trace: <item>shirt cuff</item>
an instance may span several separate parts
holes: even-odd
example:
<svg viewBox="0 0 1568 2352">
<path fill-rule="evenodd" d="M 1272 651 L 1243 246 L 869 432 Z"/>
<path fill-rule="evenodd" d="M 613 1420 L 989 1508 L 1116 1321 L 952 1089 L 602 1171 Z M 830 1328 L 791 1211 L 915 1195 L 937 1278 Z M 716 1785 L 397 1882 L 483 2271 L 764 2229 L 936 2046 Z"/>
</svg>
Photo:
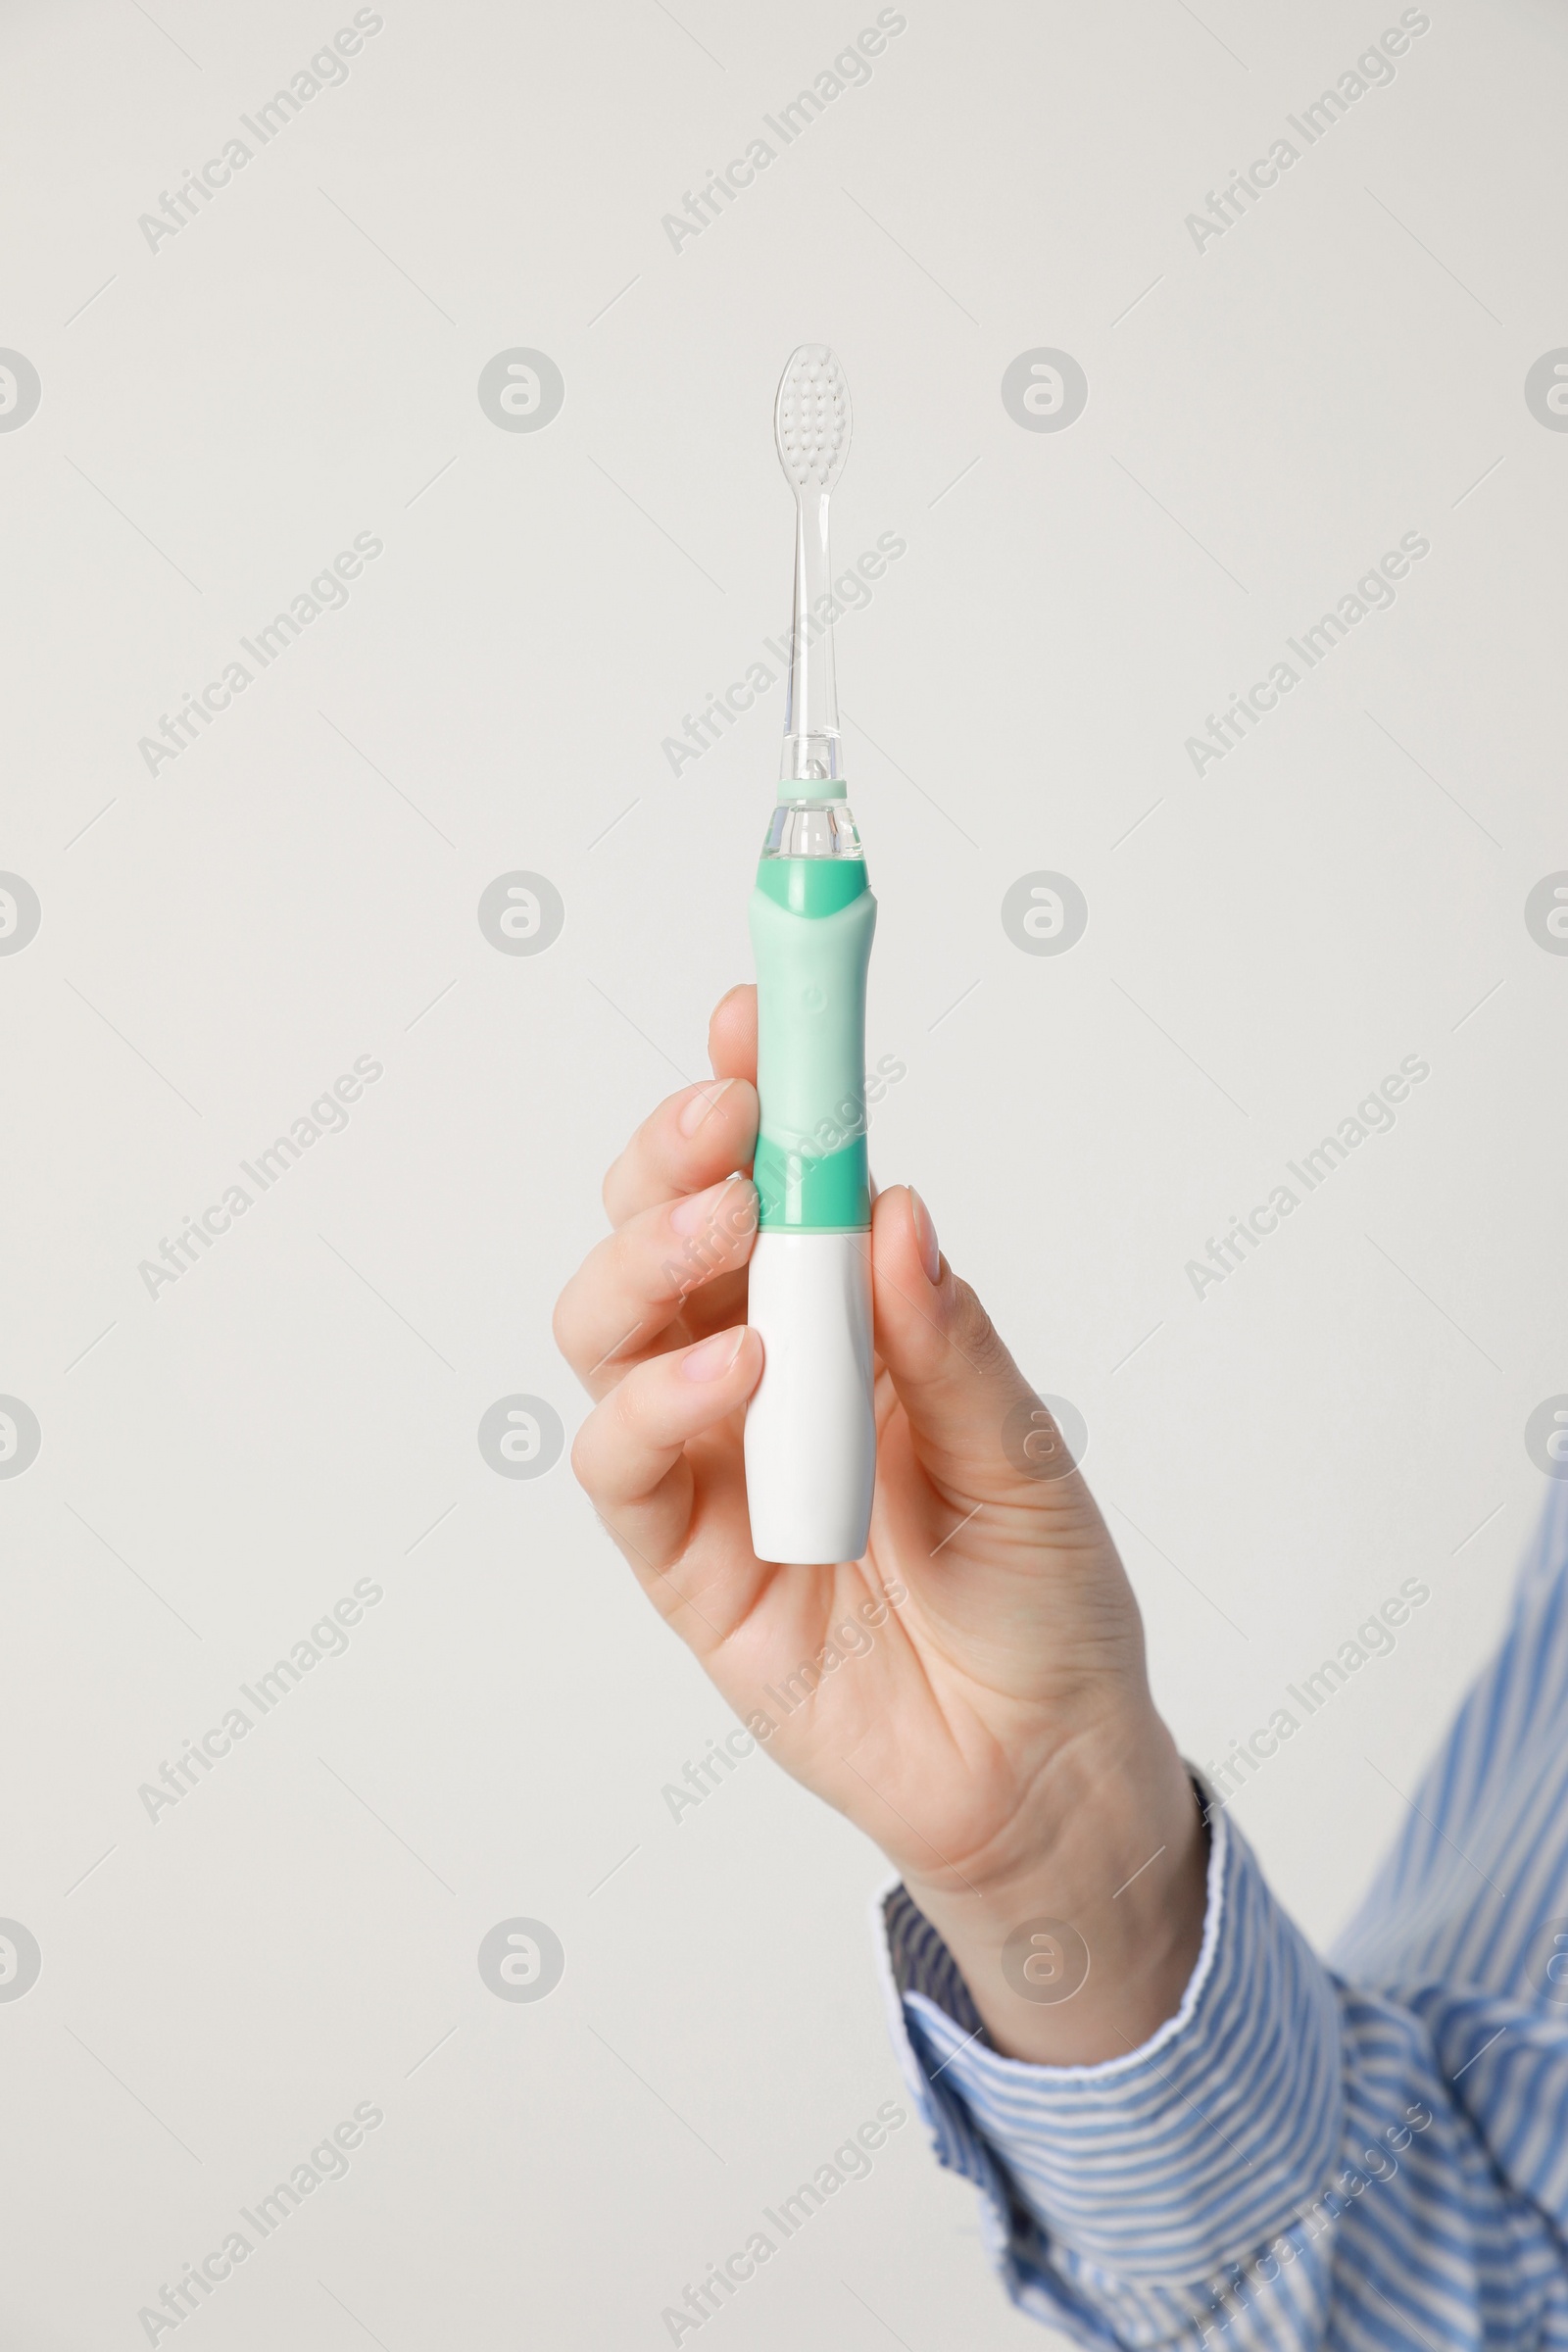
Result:
<svg viewBox="0 0 1568 2352">
<path fill-rule="evenodd" d="M 1343 2115 L 1339 2005 L 1332 1980 L 1271 1893 L 1246 1841 L 1218 1807 L 1212 1808 L 1206 1913 L 1200 1952 L 1178 2010 L 1141 2048 L 1096 2066 L 1046 2067 L 1004 2057 L 990 2046 L 962 1975 L 938 1934 L 897 1882 L 879 1897 L 890 2020 L 911 2092 L 931 2132 L 939 2160 L 984 2191 L 994 2252 L 1008 2270 L 1021 2259 L 1033 2273 L 1066 2255 L 1065 2272 L 1170 2285 L 1202 2278 L 1287 2228 L 1326 2183 L 1338 2150 Z"/>
</svg>

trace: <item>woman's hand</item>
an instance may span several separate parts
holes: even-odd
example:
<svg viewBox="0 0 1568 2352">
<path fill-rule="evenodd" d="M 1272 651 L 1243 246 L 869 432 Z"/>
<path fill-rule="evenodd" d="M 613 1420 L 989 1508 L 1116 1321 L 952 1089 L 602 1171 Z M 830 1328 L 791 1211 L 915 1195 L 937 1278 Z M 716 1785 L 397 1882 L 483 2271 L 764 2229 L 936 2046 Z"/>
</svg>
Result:
<svg viewBox="0 0 1568 2352">
<path fill-rule="evenodd" d="M 746 1324 L 746 1273 L 757 1214 L 749 1168 L 757 1134 L 755 990 L 725 996 L 710 1026 L 714 1081 L 673 1095 L 640 1128 L 604 1182 L 612 1230 L 566 1286 L 556 1311 L 558 1344 L 597 1401 L 572 1450 L 577 1475 L 655 1605 L 692 1648 L 725 1698 L 779 1762 L 875 1839 L 954 1953 L 998 2047 L 1045 2063 L 1086 2063 L 1125 2054 L 1175 2010 L 1201 1939 L 1204 1838 L 1192 1786 L 1147 1690 L 1140 1615 L 1112 1543 L 1084 1481 L 973 1293 L 948 1267 L 919 1196 L 900 1186 L 876 1199 L 871 1231 L 879 1458 L 868 1550 L 862 1561 L 786 1567 L 758 1560 L 750 1540 L 742 1446 L 745 1404 L 762 1369 L 761 1341 Z"/>
</svg>

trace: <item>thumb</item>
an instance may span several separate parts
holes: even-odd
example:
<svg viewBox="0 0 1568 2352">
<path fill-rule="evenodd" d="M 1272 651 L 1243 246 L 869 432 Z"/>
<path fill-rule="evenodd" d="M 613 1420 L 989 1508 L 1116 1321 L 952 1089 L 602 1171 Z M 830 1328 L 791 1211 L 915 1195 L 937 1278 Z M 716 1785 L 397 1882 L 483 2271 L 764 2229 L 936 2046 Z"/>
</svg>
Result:
<svg viewBox="0 0 1568 2352">
<path fill-rule="evenodd" d="M 1015 1363 L 975 1293 L 942 1257 L 929 1212 L 913 1188 L 900 1185 L 880 1194 L 874 1203 L 871 1235 L 876 1347 L 907 1419 L 914 1455 L 929 1478 L 949 1494 L 972 1500 L 1081 1506 L 1084 1492 L 1056 1427 Z"/>
</svg>

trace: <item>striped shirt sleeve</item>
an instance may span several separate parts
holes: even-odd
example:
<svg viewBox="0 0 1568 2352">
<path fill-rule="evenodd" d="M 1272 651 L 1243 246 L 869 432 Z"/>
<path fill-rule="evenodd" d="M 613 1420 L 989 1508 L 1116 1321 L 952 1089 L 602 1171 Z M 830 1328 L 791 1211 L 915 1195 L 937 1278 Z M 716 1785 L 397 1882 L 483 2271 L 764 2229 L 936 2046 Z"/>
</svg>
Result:
<svg viewBox="0 0 1568 2352">
<path fill-rule="evenodd" d="M 1415 1797 L 1410 1823 L 1332 1968 L 1321 1962 L 1276 1900 L 1235 1821 L 1214 1810 L 1203 1944 L 1178 2012 L 1140 2049 L 1097 2067 L 1047 2068 L 1004 2057 L 990 2045 L 953 1956 L 901 1886 L 879 1898 L 886 1985 L 895 2040 L 939 2160 L 980 2190 L 986 2236 L 1007 2291 L 1020 2307 L 1086 2346 L 1244 2352 L 1568 2352 L 1568 1486 L 1561 1488 L 1528 1563 L 1512 1626 Z M 1553 1978 L 1554 1928 L 1565 1957 Z"/>
</svg>

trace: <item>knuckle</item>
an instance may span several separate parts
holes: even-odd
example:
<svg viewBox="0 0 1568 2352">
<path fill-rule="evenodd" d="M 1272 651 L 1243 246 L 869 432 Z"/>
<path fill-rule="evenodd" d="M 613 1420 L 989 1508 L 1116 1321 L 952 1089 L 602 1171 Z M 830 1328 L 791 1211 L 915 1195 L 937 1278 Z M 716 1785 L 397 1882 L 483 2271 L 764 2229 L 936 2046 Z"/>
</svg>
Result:
<svg viewBox="0 0 1568 2352">
<path fill-rule="evenodd" d="M 572 1474 L 579 1485 L 591 1494 L 594 1485 L 593 1457 L 595 1450 L 595 1440 L 592 1432 L 598 1414 L 591 1414 L 580 1427 L 572 1443 L 569 1457 Z"/>
<path fill-rule="evenodd" d="M 612 1443 L 617 1439 L 622 1445 L 637 1446 L 645 1444 L 649 1438 L 648 1374 L 656 1367 L 645 1364 L 637 1367 L 623 1378 L 605 1400 L 601 1409 L 607 1414 Z"/>
<path fill-rule="evenodd" d="M 628 1375 L 599 1401 L 580 1426 L 572 1445 L 570 1458 L 574 1478 L 595 1498 L 616 1489 L 626 1460 L 642 1444 L 635 1391 L 638 1385 L 635 1375 Z"/>
<path fill-rule="evenodd" d="M 955 1277 L 956 1306 L 956 1316 L 964 1351 L 987 1373 L 1011 1364 L 1011 1357 L 988 1311 L 972 1287 L 960 1278 Z"/>
</svg>

